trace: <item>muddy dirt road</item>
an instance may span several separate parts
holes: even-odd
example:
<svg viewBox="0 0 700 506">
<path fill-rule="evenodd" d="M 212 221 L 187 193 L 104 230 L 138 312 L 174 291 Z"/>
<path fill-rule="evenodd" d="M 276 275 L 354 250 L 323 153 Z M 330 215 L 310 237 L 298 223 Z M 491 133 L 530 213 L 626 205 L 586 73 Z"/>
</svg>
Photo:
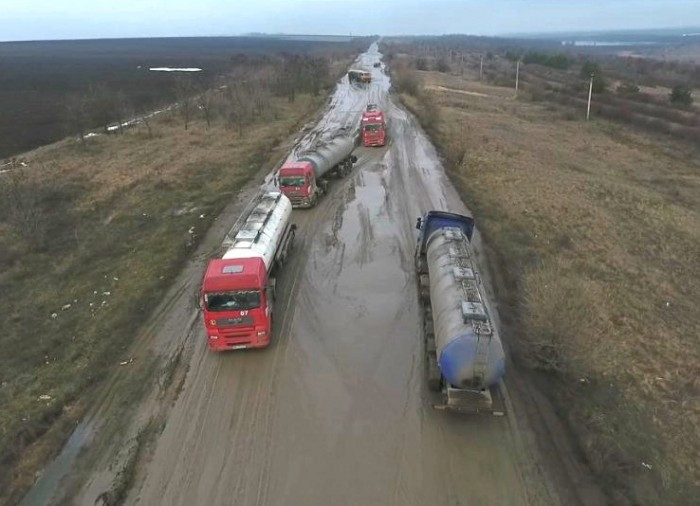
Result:
<svg viewBox="0 0 700 506">
<path fill-rule="evenodd" d="M 392 145 L 387 149 L 360 149 L 358 167 L 349 179 L 331 182 L 332 192 L 313 210 L 295 212 L 299 241 L 293 260 L 278 283 L 284 289 L 278 305 L 276 338 L 271 348 L 261 352 L 215 355 L 207 351 L 201 331 L 187 380 L 149 463 L 145 481 L 132 492 L 131 499 L 142 504 L 349 504 L 520 504 L 528 502 L 519 464 L 521 449 L 514 444 L 507 419 L 467 418 L 432 411 L 426 401 L 413 262 L 415 217 L 425 209 L 461 207 L 446 187 L 433 150 L 408 116 L 388 100 L 389 79 L 376 68 L 370 90 L 341 85 L 325 117 L 306 139 L 314 139 L 344 126 L 353 127 L 367 102 L 376 102 L 390 114 Z M 368 69 L 380 57 L 375 48 L 361 58 Z"/>
<path fill-rule="evenodd" d="M 391 143 L 387 148 L 358 149 L 358 166 L 347 179 L 331 181 L 329 194 L 314 209 L 294 211 L 293 219 L 298 225 L 296 251 L 278 281 L 275 336 L 269 350 L 215 354 L 208 351 L 200 321 L 185 336 L 187 342 L 182 389 L 168 413 L 167 421 L 150 454 L 144 456 L 126 501 L 131 504 L 342 505 L 490 505 L 547 504 L 556 502 L 538 471 L 537 458 L 512 416 L 499 418 L 459 416 L 431 409 L 425 379 L 413 258 L 415 218 L 428 209 L 466 210 L 444 175 L 436 153 L 413 118 L 390 100 L 388 76 L 371 65 L 382 57 L 375 46 L 360 57 L 359 65 L 373 71 L 374 81 L 368 89 L 340 83 L 324 117 L 301 141 L 302 148 L 342 127 L 356 128 L 360 112 L 371 101 L 388 113 Z M 158 318 L 175 334 L 182 333 L 193 307 L 174 304 Z M 78 503 L 93 504 L 102 487 L 100 468 L 76 496 Z"/>
</svg>

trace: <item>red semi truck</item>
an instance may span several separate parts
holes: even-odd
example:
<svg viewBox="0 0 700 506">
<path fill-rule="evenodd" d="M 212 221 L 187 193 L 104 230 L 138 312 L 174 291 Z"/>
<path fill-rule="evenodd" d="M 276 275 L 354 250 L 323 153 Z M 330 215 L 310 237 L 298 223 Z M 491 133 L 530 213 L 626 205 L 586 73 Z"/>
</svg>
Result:
<svg viewBox="0 0 700 506">
<path fill-rule="evenodd" d="M 219 351 L 266 347 L 271 340 L 276 271 L 284 261 L 292 248 L 296 227 L 291 221 L 292 206 L 288 198 L 278 192 L 269 192 L 258 197 L 243 224 L 235 234 L 222 258 L 210 261 L 202 282 L 200 304 L 207 333 L 207 339 L 210 349 Z"/>
<path fill-rule="evenodd" d="M 367 147 L 372 146 L 384 146 L 386 143 L 386 125 L 384 113 L 378 110 L 374 104 L 369 104 L 365 112 L 363 112 L 361 120 L 361 133 L 363 145 Z"/>
<path fill-rule="evenodd" d="M 350 135 L 340 135 L 302 155 L 295 161 L 286 163 L 280 168 L 276 180 L 281 192 L 289 198 L 293 207 L 313 207 L 326 190 L 327 184 L 325 178 L 331 174 L 335 174 L 339 177 L 343 177 L 349 173 L 357 159 L 352 153 L 355 147 L 355 138 Z"/>
</svg>

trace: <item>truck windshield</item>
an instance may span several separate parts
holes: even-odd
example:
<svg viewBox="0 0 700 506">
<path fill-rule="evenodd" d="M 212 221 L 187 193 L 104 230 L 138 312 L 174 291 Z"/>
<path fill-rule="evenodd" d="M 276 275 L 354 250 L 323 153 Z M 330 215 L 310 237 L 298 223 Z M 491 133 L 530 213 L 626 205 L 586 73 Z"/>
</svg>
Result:
<svg viewBox="0 0 700 506">
<path fill-rule="evenodd" d="M 372 132 L 381 130 L 381 125 L 379 124 L 368 124 L 364 126 L 364 130 L 367 131 L 372 131 Z"/>
<path fill-rule="evenodd" d="M 261 302 L 259 290 L 242 290 L 240 291 L 210 293 L 206 293 L 204 296 L 207 309 L 211 311 L 223 311 L 246 310 L 258 308 Z"/>
<path fill-rule="evenodd" d="M 303 186 L 305 181 L 303 176 L 290 176 L 286 177 L 279 177 L 279 186 L 281 187 L 290 186 L 299 187 Z"/>
</svg>

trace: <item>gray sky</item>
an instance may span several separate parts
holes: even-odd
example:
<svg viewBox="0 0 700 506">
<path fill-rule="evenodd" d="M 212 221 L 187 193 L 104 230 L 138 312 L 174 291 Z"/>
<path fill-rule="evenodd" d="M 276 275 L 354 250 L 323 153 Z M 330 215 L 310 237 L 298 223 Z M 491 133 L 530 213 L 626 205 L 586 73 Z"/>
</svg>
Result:
<svg viewBox="0 0 700 506">
<path fill-rule="evenodd" d="M 335 34 L 428 34 L 461 33 L 489 35 L 510 33 L 675 27 L 700 25 L 700 0 L 378 0 L 60 0 L 0 0 L 0 40 L 22 40 L 113 37 L 214 35 L 235 35 L 249 32 Z"/>
</svg>

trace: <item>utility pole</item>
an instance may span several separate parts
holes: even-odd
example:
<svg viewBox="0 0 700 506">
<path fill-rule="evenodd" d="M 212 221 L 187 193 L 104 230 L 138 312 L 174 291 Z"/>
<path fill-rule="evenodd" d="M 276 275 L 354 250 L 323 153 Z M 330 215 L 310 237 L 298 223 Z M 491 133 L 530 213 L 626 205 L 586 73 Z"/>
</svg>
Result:
<svg viewBox="0 0 700 506">
<path fill-rule="evenodd" d="M 483 55 L 480 55 L 480 66 L 479 81 L 483 80 L 482 79 L 483 71 Z"/>
<path fill-rule="evenodd" d="M 464 73 L 464 53 L 460 52 L 461 60 L 461 74 L 463 77 Z"/>
<path fill-rule="evenodd" d="M 589 90 L 587 108 L 587 117 L 586 115 L 587 122 L 590 118 L 590 111 L 591 107 L 592 93 L 594 77 L 594 73 L 591 73 L 590 79 Z"/>
<path fill-rule="evenodd" d="M 516 66 L 516 77 L 515 90 L 516 96 L 517 96 L 519 88 L 519 74 L 520 60 L 518 60 Z"/>
</svg>

